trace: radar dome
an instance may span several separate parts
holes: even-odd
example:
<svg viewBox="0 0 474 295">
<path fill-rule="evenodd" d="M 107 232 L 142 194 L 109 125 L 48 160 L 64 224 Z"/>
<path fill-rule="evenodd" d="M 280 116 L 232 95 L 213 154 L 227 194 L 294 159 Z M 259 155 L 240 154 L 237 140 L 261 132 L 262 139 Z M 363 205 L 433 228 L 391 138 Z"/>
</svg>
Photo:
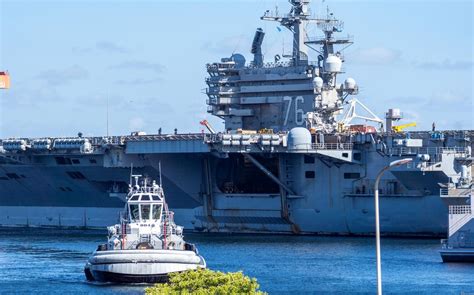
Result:
<svg viewBox="0 0 474 295">
<path fill-rule="evenodd" d="M 356 81 L 352 78 L 347 78 L 344 83 L 344 88 L 348 90 L 352 90 L 356 89 Z"/>
<path fill-rule="evenodd" d="M 236 53 L 232 55 L 230 59 L 235 62 L 237 68 L 241 68 L 245 66 L 246 61 L 245 57 L 242 54 Z"/>
<path fill-rule="evenodd" d="M 338 57 L 335 55 L 329 55 L 324 62 L 324 68 L 326 72 L 334 73 L 341 72 L 342 66 L 342 60 Z"/>
<path fill-rule="evenodd" d="M 315 77 L 313 80 L 313 86 L 318 89 L 321 89 L 323 86 L 324 82 L 322 78 L 320 77 Z"/>
<path fill-rule="evenodd" d="M 296 127 L 292 129 L 291 129 L 288 135 L 288 148 L 289 150 L 293 150 L 310 149 L 311 147 L 311 134 L 309 130 L 305 128 L 301 127 Z"/>
</svg>

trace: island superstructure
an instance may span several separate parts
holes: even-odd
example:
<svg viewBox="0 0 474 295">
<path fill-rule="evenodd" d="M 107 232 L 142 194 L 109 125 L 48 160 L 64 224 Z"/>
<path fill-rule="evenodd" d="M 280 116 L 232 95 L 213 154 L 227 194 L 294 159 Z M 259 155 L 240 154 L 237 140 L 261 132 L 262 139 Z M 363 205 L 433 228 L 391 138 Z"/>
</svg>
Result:
<svg viewBox="0 0 474 295">
<path fill-rule="evenodd" d="M 130 170 L 157 179 L 159 162 L 164 167 L 163 184 L 168 193 L 168 203 L 175 213 L 176 222 L 196 231 L 211 232 L 255 232 L 309 234 L 371 234 L 373 230 L 373 186 L 377 172 L 389 162 L 402 158 L 413 158 L 412 163 L 400 167 L 385 175 L 380 184 L 382 232 L 393 235 L 446 235 L 448 211 L 441 198 L 444 188 L 472 188 L 472 164 L 473 130 L 423 131 L 406 131 L 400 121 L 404 117 L 400 109 L 389 109 L 382 120 L 357 98 L 358 86 L 354 78 L 338 81 L 338 75 L 343 74 L 344 48 L 354 42 L 351 36 L 340 37 L 344 24 L 329 13 L 323 18 L 311 17 L 308 0 L 290 0 L 291 8 L 287 15 L 266 11 L 261 19 L 277 22 L 291 32 L 293 39 L 292 55 L 276 55 L 269 61 L 264 58 L 261 47 L 266 33 L 260 28 L 256 30 L 251 46 L 252 60 L 248 63 L 243 54 L 236 53 L 207 65 L 207 112 L 224 120 L 225 130 L 217 132 L 205 121 L 211 133 L 189 134 L 145 135 L 138 133 L 129 136 L 60 138 L 19 138 L 1 140 L 0 153 L 0 225 L 75 227 L 102 227 L 113 222 L 124 202 Z M 308 36 L 307 26 L 316 26 L 323 36 Z"/>
</svg>

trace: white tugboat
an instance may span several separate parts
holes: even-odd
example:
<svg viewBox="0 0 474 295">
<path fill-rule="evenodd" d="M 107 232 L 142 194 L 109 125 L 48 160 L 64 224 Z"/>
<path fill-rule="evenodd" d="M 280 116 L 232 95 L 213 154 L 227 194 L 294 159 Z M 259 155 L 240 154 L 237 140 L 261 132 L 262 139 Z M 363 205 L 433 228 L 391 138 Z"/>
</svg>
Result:
<svg viewBox="0 0 474 295">
<path fill-rule="evenodd" d="M 141 182 L 141 175 L 133 175 L 136 184 L 130 186 L 124 212 L 122 212 L 120 224 L 108 227 L 108 239 L 106 244 L 101 244 L 89 259 L 84 269 L 86 277 L 89 281 L 128 283 L 153 283 L 166 281 L 169 273 L 207 267 L 206 263 L 193 244 L 186 243 L 183 238 L 183 227 L 176 225 L 173 220 L 173 212 L 169 211 L 161 184 L 159 186 L 155 181 L 150 185 L 145 177 Z"/>
</svg>

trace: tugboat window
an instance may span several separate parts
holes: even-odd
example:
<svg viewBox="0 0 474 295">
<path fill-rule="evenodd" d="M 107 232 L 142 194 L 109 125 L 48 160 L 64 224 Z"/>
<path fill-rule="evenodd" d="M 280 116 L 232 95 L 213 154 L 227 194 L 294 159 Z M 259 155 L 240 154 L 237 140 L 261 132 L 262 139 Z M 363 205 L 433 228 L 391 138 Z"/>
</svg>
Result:
<svg viewBox="0 0 474 295">
<path fill-rule="evenodd" d="M 136 204 L 131 204 L 130 207 L 130 212 L 132 221 L 135 221 L 139 219 L 139 206 Z"/>
<path fill-rule="evenodd" d="M 132 196 L 131 199 L 132 200 L 138 200 L 138 195 L 134 195 L 136 196 Z"/>
<path fill-rule="evenodd" d="M 149 195 L 142 195 L 141 200 L 144 200 L 149 201 L 150 199 Z"/>
<path fill-rule="evenodd" d="M 150 219 L 150 205 L 142 205 L 144 204 L 140 205 L 141 209 L 141 218 L 142 220 L 146 220 Z"/>
<path fill-rule="evenodd" d="M 153 211 L 152 209 L 152 215 L 154 220 L 156 221 L 160 219 L 161 215 L 162 205 L 160 204 L 153 204 L 152 207 Z"/>
</svg>

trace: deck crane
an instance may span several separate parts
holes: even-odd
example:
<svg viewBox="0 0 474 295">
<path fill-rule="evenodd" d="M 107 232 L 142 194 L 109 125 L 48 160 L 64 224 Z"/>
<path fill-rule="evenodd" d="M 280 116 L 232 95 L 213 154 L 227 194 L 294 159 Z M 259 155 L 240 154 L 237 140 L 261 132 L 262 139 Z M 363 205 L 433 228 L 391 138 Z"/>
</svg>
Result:
<svg viewBox="0 0 474 295">
<path fill-rule="evenodd" d="M 200 121 L 200 124 L 204 126 L 208 129 L 211 134 L 215 134 L 216 132 L 215 130 L 207 120 L 204 120 Z"/>
<path fill-rule="evenodd" d="M 417 125 L 417 123 L 416 122 L 413 122 L 409 123 L 396 126 L 392 126 L 392 129 L 393 131 L 398 133 L 403 131 L 405 129 L 411 127 L 416 127 Z"/>
</svg>

